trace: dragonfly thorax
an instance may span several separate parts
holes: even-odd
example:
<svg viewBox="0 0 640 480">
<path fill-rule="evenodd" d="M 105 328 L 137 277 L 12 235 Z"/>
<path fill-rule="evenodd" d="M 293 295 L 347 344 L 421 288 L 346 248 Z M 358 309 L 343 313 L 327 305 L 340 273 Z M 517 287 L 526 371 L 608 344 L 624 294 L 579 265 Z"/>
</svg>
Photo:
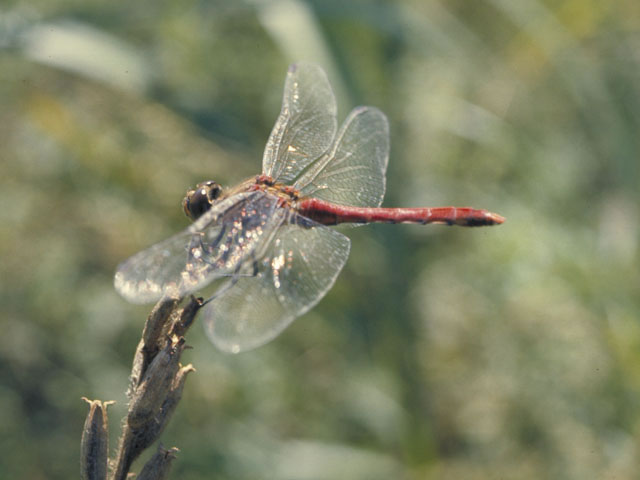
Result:
<svg viewBox="0 0 640 480">
<path fill-rule="evenodd" d="M 190 218 L 195 221 L 206 212 L 210 209 L 213 204 L 222 192 L 222 187 L 214 181 L 207 181 L 198 184 L 195 188 L 188 191 L 182 203 L 185 214 Z"/>
</svg>

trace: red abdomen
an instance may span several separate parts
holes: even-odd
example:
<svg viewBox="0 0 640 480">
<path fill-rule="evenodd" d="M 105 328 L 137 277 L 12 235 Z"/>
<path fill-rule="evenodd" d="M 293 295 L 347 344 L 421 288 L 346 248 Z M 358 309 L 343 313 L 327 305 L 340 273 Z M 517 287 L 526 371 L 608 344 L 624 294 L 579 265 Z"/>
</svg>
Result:
<svg viewBox="0 0 640 480">
<path fill-rule="evenodd" d="M 393 208 L 374 208 L 342 206 L 314 198 L 307 198 L 296 202 L 296 210 L 304 216 L 324 225 L 333 225 L 344 223 L 413 223 L 421 224 L 436 223 L 449 225 L 470 226 L 486 226 L 504 223 L 504 218 L 497 214 L 481 209 L 475 209 L 467 207 L 447 207 Z"/>
</svg>

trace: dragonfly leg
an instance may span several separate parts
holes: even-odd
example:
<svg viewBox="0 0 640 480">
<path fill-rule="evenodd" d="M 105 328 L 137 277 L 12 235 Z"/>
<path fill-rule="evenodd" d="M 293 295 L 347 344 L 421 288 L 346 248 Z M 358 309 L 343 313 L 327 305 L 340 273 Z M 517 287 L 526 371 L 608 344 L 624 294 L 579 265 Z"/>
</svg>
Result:
<svg viewBox="0 0 640 480">
<path fill-rule="evenodd" d="M 246 274 L 245 276 L 255 277 L 257 276 L 259 272 L 258 268 L 259 264 L 258 260 L 256 259 L 255 252 L 251 252 L 250 257 L 251 257 L 251 261 L 252 271 L 250 274 Z"/>
<path fill-rule="evenodd" d="M 224 265 L 229 256 L 229 249 L 222 250 L 222 255 L 220 255 L 220 241 L 224 238 L 226 231 L 226 226 L 224 226 L 216 237 L 212 242 L 203 242 L 203 233 L 194 234 L 188 249 L 189 260 L 187 264 L 194 266 L 194 267 L 199 264 L 204 264 L 214 266 Z"/>
<path fill-rule="evenodd" d="M 205 305 L 226 292 L 234 286 L 242 276 L 240 273 L 241 265 L 239 265 L 236 269 L 232 275 L 231 273 L 231 278 L 218 288 L 207 300 L 203 302 L 203 306 Z"/>
</svg>

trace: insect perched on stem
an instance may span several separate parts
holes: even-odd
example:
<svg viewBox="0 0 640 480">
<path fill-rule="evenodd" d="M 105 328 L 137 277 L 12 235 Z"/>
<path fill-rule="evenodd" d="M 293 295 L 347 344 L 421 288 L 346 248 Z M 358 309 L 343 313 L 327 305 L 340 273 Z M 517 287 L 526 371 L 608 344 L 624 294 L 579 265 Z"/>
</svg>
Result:
<svg viewBox="0 0 640 480">
<path fill-rule="evenodd" d="M 389 126 L 384 114 L 374 107 L 358 107 L 350 113 L 341 128 L 337 128 L 335 96 L 321 67 L 307 64 L 291 65 L 287 74 L 282 108 L 265 148 L 262 173 L 226 190 L 213 181 L 204 182 L 188 192 L 182 204 L 186 213 L 195 222 L 184 231 L 133 256 L 120 265 L 115 276 L 115 288 L 129 301 L 141 303 L 156 301 L 170 288 L 182 295 L 200 290 L 218 278 L 225 281 L 202 309 L 205 326 L 213 343 L 224 351 L 237 352 L 264 344 L 276 336 L 297 317 L 309 310 L 328 292 L 347 260 L 351 243 L 347 237 L 326 226 L 344 223 L 435 223 L 464 226 L 485 226 L 503 223 L 503 217 L 489 211 L 463 207 L 409 208 L 380 208 L 385 190 L 385 178 L 389 152 Z"/>
</svg>

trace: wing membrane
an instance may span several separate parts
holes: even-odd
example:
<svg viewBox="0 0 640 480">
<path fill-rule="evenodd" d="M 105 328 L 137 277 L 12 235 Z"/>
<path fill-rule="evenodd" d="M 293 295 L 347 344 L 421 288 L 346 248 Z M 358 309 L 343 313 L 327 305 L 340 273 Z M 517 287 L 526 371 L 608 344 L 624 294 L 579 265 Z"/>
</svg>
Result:
<svg viewBox="0 0 640 480">
<path fill-rule="evenodd" d="M 319 66 L 305 64 L 295 64 L 290 67 L 286 78 L 281 112 L 268 139 L 263 158 L 263 173 L 269 175 L 279 182 L 289 184 L 312 162 L 324 153 L 330 146 L 337 128 L 336 114 L 337 110 L 335 98 L 325 73 Z"/>
<path fill-rule="evenodd" d="M 217 278 L 237 274 L 247 257 L 256 253 L 264 242 L 268 241 L 283 220 L 286 212 L 277 207 L 278 198 L 261 192 L 244 192 L 221 201 L 185 230 L 129 258 L 118 267 L 114 281 L 117 291 L 128 300 L 135 303 L 145 303 L 155 301 L 171 288 L 181 296 L 202 288 Z"/>
<path fill-rule="evenodd" d="M 385 191 L 386 175 L 389 153 L 389 126 L 385 115 L 379 110 L 373 107 L 358 107 L 351 112 L 342 126 L 330 150 L 315 162 L 309 168 L 294 185 L 305 196 L 315 197 L 338 204 L 367 207 L 378 207 L 382 202 Z"/>
<path fill-rule="evenodd" d="M 212 300 L 203 309 L 206 330 L 213 343 L 222 350 L 236 353 L 262 345 L 276 336 L 298 316 L 308 311 L 328 292 L 347 260 L 350 244 L 349 239 L 340 233 L 303 218 L 304 227 L 284 223 L 279 229 L 264 256 L 258 260 L 255 266 L 255 275 L 238 277 L 234 286 Z"/>
</svg>

